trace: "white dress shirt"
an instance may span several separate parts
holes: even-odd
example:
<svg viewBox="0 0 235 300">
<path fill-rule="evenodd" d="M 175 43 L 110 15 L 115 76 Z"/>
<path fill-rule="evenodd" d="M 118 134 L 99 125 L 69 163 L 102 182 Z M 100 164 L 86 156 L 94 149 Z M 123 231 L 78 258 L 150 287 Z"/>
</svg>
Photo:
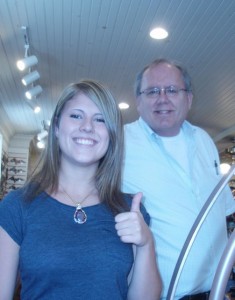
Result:
<svg viewBox="0 0 235 300">
<path fill-rule="evenodd" d="M 219 158 L 217 150 L 212 140 L 204 130 L 185 121 L 181 130 L 185 141 L 181 159 L 179 159 L 182 143 L 182 135 L 177 145 L 177 138 L 174 142 L 174 149 L 169 149 L 169 143 L 153 132 L 141 118 L 130 124 L 125 125 L 125 153 L 123 177 L 123 191 L 129 193 L 143 192 L 143 203 L 151 217 L 151 229 L 155 238 L 157 262 L 163 281 L 163 287 L 162 300 L 166 297 L 173 272 L 179 255 L 191 228 L 202 207 L 221 178 L 218 168 L 215 164 L 219 165 Z M 226 216 L 235 211 L 235 203 L 228 186 L 216 201 L 201 228 L 192 247 L 181 274 L 174 299 L 178 299 L 187 294 L 194 294 L 210 290 L 217 266 L 227 241 Z M 186 162 L 183 167 L 181 162 L 183 158 Z M 175 152 L 177 153 L 178 159 L 173 158 Z M 168 150 L 163 146 L 168 144 Z"/>
</svg>

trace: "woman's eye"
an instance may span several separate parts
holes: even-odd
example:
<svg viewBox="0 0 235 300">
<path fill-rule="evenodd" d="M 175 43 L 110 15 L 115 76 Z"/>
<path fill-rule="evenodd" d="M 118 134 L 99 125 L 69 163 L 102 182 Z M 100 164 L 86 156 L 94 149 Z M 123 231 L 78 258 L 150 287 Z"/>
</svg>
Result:
<svg viewBox="0 0 235 300">
<path fill-rule="evenodd" d="M 100 118 L 96 118 L 95 121 L 97 122 L 101 122 L 105 123 L 105 122 L 104 118 L 98 117 Z"/>
<path fill-rule="evenodd" d="M 71 114 L 70 117 L 76 119 L 82 119 L 82 115 L 78 114 Z"/>
</svg>

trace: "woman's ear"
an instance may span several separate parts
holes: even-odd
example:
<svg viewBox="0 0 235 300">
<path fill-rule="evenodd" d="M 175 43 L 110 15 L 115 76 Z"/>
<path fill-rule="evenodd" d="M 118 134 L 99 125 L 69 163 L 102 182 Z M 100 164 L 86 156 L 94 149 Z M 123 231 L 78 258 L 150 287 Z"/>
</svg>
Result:
<svg viewBox="0 0 235 300">
<path fill-rule="evenodd" d="M 57 137 L 58 138 L 59 133 L 59 129 L 57 125 L 56 125 L 54 130 L 56 138 Z"/>
<path fill-rule="evenodd" d="M 57 138 L 59 137 L 59 125 L 60 121 L 59 123 L 59 117 L 55 117 L 55 119 L 53 121 L 53 125 L 52 125 L 54 128 L 54 133 Z"/>
</svg>

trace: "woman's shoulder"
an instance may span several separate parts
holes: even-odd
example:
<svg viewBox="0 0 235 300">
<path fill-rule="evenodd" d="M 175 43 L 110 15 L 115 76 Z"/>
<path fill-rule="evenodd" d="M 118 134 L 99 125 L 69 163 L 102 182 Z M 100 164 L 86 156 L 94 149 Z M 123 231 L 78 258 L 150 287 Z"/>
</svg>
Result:
<svg viewBox="0 0 235 300">
<path fill-rule="evenodd" d="M 24 221 L 23 221 L 27 210 L 24 205 L 23 197 L 24 191 L 21 187 L 20 189 L 14 190 L 9 192 L 0 202 L 0 225 L 11 237 L 16 243 L 20 245 L 22 241 L 22 234 L 21 234 Z"/>
<path fill-rule="evenodd" d="M 33 200 L 30 196 L 33 189 L 33 186 L 31 185 L 27 185 L 23 187 L 15 190 L 10 191 L 9 193 L 5 195 L 3 199 L 0 201 L 0 205 L 6 207 L 13 205 L 17 207 L 25 208 L 29 207 L 29 206 L 32 201 L 30 200 Z"/>
<path fill-rule="evenodd" d="M 27 218 L 31 208 L 34 204 L 38 205 L 37 202 L 39 201 L 34 201 L 35 199 L 30 200 L 27 188 L 23 187 L 16 190 L 9 192 L 0 202 L 0 225 L 11 237 L 19 246 L 22 242 L 26 226 Z M 39 194 L 39 199 L 41 196 Z"/>
<path fill-rule="evenodd" d="M 7 193 L 4 197 L 0 203 L 2 205 L 6 203 L 14 201 L 18 201 L 22 199 L 24 194 L 24 188 L 18 188 L 20 189 L 13 190 Z"/>
</svg>

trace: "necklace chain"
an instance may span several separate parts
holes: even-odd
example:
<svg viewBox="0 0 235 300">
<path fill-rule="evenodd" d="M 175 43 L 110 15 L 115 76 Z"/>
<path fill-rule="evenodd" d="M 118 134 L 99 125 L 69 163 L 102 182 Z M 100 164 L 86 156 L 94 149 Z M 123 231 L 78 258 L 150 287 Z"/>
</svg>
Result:
<svg viewBox="0 0 235 300">
<path fill-rule="evenodd" d="M 81 208 L 81 204 L 91 195 L 91 193 L 93 190 L 83 199 L 81 200 L 83 201 L 76 202 L 72 199 L 70 195 L 66 192 L 64 188 L 60 185 L 63 193 L 67 195 L 66 196 L 77 206 L 80 206 Z"/>
</svg>

